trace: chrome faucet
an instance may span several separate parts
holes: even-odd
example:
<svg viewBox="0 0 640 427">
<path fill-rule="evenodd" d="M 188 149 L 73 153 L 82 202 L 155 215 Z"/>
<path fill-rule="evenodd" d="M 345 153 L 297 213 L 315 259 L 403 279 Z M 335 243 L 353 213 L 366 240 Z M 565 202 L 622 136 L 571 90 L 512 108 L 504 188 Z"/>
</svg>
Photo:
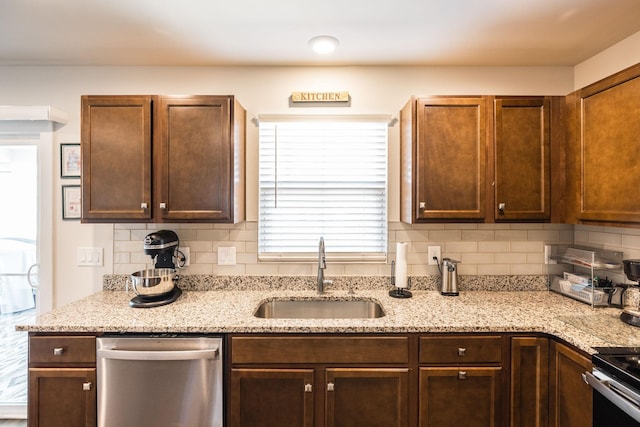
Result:
<svg viewBox="0 0 640 427">
<path fill-rule="evenodd" d="M 318 255 L 318 262 L 317 285 L 317 290 L 318 294 L 324 294 L 324 285 L 329 285 L 333 282 L 330 280 L 324 279 L 324 270 L 326 267 L 325 246 L 323 237 L 320 237 Z"/>
</svg>

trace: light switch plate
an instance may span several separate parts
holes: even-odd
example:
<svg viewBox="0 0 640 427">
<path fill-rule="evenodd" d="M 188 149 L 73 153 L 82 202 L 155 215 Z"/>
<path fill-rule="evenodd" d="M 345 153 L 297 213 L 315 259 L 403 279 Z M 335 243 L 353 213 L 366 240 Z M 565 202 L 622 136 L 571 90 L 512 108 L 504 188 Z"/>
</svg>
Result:
<svg viewBox="0 0 640 427">
<path fill-rule="evenodd" d="M 236 265 L 236 247 L 218 247 L 218 265 Z"/>
<path fill-rule="evenodd" d="M 77 252 L 77 266 L 103 266 L 103 248 L 97 247 L 78 247 Z"/>
</svg>

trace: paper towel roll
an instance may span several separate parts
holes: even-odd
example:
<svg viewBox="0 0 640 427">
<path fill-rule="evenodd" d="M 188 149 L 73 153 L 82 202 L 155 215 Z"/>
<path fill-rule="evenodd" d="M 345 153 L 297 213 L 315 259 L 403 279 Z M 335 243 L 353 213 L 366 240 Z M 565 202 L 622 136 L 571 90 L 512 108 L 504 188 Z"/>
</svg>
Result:
<svg viewBox="0 0 640 427">
<path fill-rule="evenodd" d="M 396 279 L 395 283 L 397 288 L 407 288 L 407 243 L 403 242 L 398 242 L 396 252 Z"/>
</svg>

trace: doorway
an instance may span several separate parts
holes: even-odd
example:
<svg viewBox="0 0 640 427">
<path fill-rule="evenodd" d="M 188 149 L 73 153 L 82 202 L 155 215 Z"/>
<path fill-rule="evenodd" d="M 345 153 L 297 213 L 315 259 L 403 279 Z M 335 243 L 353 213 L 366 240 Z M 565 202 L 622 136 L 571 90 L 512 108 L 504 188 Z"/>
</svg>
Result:
<svg viewBox="0 0 640 427">
<path fill-rule="evenodd" d="M 0 198 L 2 205 L 0 216 L 0 240 L 6 251 L 0 254 L 3 258 L 0 264 L 3 286 L 0 291 L 11 296 L 0 302 L 0 321 L 5 321 L 0 326 L 0 344 L 17 340 L 10 350 L 0 347 L 0 419 L 27 419 L 26 389 L 27 373 L 27 333 L 14 331 L 14 324 L 28 324 L 34 315 L 50 311 L 53 307 L 53 230 L 55 221 L 54 214 L 54 160 L 55 132 L 68 121 L 68 116 L 63 112 L 50 106 L 0 106 L 0 176 Z M 16 359 L 20 365 L 11 364 Z"/>
<path fill-rule="evenodd" d="M 26 415 L 27 393 L 27 362 L 28 340 L 27 334 L 15 331 L 15 325 L 34 322 L 36 310 L 38 255 L 38 149 L 37 141 L 10 144 L 5 140 L 0 145 L 0 200 L 5 201 L 6 208 L 0 210 L 0 418 L 21 418 Z"/>
</svg>

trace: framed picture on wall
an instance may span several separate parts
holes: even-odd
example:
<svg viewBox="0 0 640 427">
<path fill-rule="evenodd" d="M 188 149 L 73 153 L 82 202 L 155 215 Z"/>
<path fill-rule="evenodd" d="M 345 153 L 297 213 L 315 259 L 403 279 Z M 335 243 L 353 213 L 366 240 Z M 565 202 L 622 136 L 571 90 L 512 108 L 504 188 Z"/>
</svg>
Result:
<svg viewBox="0 0 640 427">
<path fill-rule="evenodd" d="M 80 144 L 60 144 L 61 178 L 80 178 L 81 174 L 81 167 Z"/>
<path fill-rule="evenodd" d="M 81 187 L 78 185 L 68 185 L 66 186 L 62 186 L 62 202 L 63 208 L 62 217 L 64 220 L 75 219 L 81 219 Z"/>
</svg>

